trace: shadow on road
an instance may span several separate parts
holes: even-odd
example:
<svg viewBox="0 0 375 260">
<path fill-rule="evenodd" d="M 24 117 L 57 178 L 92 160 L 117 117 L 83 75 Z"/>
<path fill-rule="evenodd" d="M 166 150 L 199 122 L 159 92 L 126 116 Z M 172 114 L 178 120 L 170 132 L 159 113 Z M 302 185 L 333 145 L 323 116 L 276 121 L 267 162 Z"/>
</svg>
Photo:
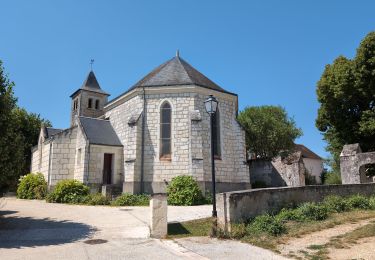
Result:
<svg viewBox="0 0 375 260">
<path fill-rule="evenodd" d="M 47 218 L 39 219 L 24 217 L 13 216 L 11 215 L 17 212 L 11 211 L 0 211 L 0 248 L 11 248 L 30 247 L 65 244 L 73 242 L 82 239 L 88 238 L 98 230 L 86 224 L 67 221 L 59 221 Z"/>
</svg>

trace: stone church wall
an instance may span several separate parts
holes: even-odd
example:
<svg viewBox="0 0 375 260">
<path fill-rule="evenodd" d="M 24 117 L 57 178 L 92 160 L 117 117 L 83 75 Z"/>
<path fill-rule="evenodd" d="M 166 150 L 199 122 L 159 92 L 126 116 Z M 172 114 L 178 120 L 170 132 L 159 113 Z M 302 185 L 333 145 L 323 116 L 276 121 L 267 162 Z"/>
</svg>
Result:
<svg viewBox="0 0 375 260">
<path fill-rule="evenodd" d="M 85 175 L 86 171 L 87 173 L 88 162 L 88 150 L 86 149 L 87 143 L 86 139 L 83 132 L 82 133 L 81 127 L 77 127 L 77 134 L 76 145 L 75 154 L 76 154 L 75 158 L 74 179 L 78 180 L 84 183 L 87 183 L 87 174 L 85 179 Z"/>
<path fill-rule="evenodd" d="M 211 142 L 209 121 L 210 123 L 209 115 L 205 112 L 204 102 L 207 98 L 209 94 L 213 94 L 219 102 L 220 124 L 221 150 L 221 159 L 215 159 L 215 168 L 217 187 L 219 191 L 237 190 L 250 188 L 250 179 L 248 167 L 246 162 L 245 133 L 241 126 L 236 120 L 236 97 L 231 95 L 215 92 L 214 93 L 207 91 L 207 94 L 201 93 L 196 97 L 195 105 L 195 109 L 201 111 L 202 119 L 202 123 L 203 155 L 204 161 L 203 161 L 205 185 L 207 189 L 211 189 L 211 165 L 210 161 L 211 155 Z"/>
<path fill-rule="evenodd" d="M 145 192 L 163 192 L 168 182 L 174 177 L 180 175 L 192 175 L 199 183 L 203 190 L 210 189 L 211 178 L 209 117 L 204 108 L 204 102 L 209 94 L 214 94 L 219 100 L 221 127 L 221 160 L 216 160 L 216 172 L 219 191 L 250 188 L 250 181 L 248 167 L 246 163 L 245 138 L 245 132 L 236 120 L 237 97 L 230 95 L 203 89 L 197 91 L 189 86 L 184 88 L 185 92 L 163 90 L 159 89 L 153 90 L 146 90 L 146 116 L 145 137 L 144 184 Z M 141 168 L 142 118 L 141 114 L 143 107 L 143 93 L 141 91 L 122 103 L 115 106 L 110 104 L 105 115 L 109 119 L 119 138 L 124 145 L 124 191 L 135 193 L 140 192 Z M 160 107 L 164 101 L 170 102 L 172 109 L 172 157 L 170 161 L 160 160 Z M 198 113 L 201 118 L 197 121 L 194 115 Z"/>
<path fill-rule="evenodd" d="M 113 161 L 112 163 L 113 167 L 112 184 L 122 184 L 123 178 L 123 153 L 122 155 L 123 147 L 115 147 L 91 144 L 90 147 L 89 163 L 87 184 L 92 185 L 90 186 L 97 185 L 102 185 L 103 181 L 103 173 L 104 157 L 104 153 L 113 154 Z"/>
<path fill-rule="evenodd" d="M 57 182 L 64 179 L 74 179 L 74 171 L 76 152 L 76 145 L 77 127 L 73 128 L 67 129 L 53 136 L 51 156 L 50 177 L 50 185 L 56 185 Z"/>
<path fill-rule="evenodd" d="M 143 102 L 142 95 L 140 94 L 130 98 L 125 102 L 109 110 L 105 113 L 105 117 L 109 118 L 110 122 L 121 142 L 124 146 L 123 151 L 123 155 L 124 191 L 132 193 L 140 193 L 140 180 L 141 147 L 141 126 L 142 122 L 141 115 L 143 108 Z M 135 119 L 136 121 L 129 125 L 129 120 Z"/>
</svg>

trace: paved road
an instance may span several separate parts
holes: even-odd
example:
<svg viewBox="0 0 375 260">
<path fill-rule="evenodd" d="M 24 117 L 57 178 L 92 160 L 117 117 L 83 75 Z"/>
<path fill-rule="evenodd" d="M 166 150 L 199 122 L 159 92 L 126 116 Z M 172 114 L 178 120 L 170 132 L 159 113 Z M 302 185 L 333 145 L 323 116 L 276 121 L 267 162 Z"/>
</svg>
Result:
<svg viewBox="0 0 375 260">
<path fill-rule="evenodd" d="M 42 201 L 36 201 L 20 200 L 12 198 L 2 198 L 0 202 L 0 259 L 129 259 L 227 259 L 231 258 L 244 259 L 280 259 L 271 252 L 245 244 L 232 241 L 220 241 L 207 238 L 194 238 L 174 240 L 164 240 L 150 239 L 148 223 L 150 211 L 147 207 L 117 207 L 95 206 L 82 206 L 46 203 Z M 168 207 L 168 222 L 176 222 L 207 217 L 211 215 L 211 206 L 204 205 L 191 207 Z"/>
</svg>

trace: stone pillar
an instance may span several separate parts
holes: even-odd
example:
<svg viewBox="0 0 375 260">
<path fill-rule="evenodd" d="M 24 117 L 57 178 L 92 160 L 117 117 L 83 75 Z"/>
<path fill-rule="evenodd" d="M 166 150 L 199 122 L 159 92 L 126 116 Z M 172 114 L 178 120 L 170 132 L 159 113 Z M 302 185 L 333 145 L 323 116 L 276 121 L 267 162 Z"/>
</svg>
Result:
<svg viewBox="0 0 375 260">
<path fill-rule="evenodd" d="M 358 165 L 358 154 L 362 152 L 360 147 L 358 143 L 354 144 L 344 145 L 343 149 L 340 155 L 340 168 L 341 174 L 342 184 L 357 184 L 361 183 L 360 179 L 360 175 Z"/>
<path fill-rule="evenodd" d="M 167 194 L 157 193 L 158 194 L 153 194 L 150 202 L 151 214 L 151 219 L 150 223 L 151 235 L 152 238 L 165 238 L 167 235 L 167 229 L 168 231 L 167 222 Z"/>
</svg>

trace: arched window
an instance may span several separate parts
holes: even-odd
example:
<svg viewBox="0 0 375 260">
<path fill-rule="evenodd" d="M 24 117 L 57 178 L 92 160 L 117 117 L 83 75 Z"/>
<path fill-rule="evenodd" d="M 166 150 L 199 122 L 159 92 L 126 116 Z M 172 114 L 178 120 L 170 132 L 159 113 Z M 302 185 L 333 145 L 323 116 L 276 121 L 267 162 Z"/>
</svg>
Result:
<svg viewBox="0 0 375 260">
<path fill-rule="evenodd" d="M 88 108 L 92 108 L 92 100 L 90 97 L 88 100 Z"/>
<path fill-rule="evenodd" d="M 215 114 L 213 114 L 213 133 L 214 151 L 214 157 L 219 159 L 220 157 L 221 159 L 221 152 L 220 133 L 220 113 L 218 108 Z"/>
<path fill-rule="evenodd" d="M 95 102 L 95 109 L 97 109 L 98 111 L 99 107 L 99 101 L 98 98 Z"/>
<path fill-rule="evenodd" d="M 172 111 L 169 102 L 164 102 L 161 107 L 160 110 L 160 159 L 170 160 L 171 158 L 171 113 Z"/>
</svg>

